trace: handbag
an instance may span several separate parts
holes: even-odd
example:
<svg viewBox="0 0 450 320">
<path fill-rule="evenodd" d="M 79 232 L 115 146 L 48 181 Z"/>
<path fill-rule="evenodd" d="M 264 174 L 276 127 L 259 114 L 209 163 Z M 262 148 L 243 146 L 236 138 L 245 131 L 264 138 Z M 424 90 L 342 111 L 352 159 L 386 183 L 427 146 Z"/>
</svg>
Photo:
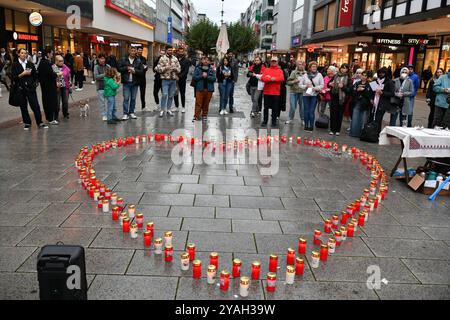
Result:
<svg viewBox="0 0 450 320">
<path fill-rule="evenodd" d="M 251 96 L 251 91 L 250 78 L 246 84 L 246 90 L 249 96 L 250 94 Z"/>
<path fill-rule="evenodd" d="M 20 107 L 20 105 L 22 101 L 22 95 L 16 83 L 13 83 L 11 86 L 9 94 L 9 104 L 12 106 L 16 107 Z"/>
<path fill-rule="evenodd" d="M 378 130 L 379 126 L 377 122 L 376 121 L 376 110 L 375 108 L 374 114 L 373 121 L 370 122 L 364 125 L 364 126 L 361 133 L 360 140 L 365 142 L 374 143 L 378 143 L 379 139 L 379 132 Z"/>
</svg>

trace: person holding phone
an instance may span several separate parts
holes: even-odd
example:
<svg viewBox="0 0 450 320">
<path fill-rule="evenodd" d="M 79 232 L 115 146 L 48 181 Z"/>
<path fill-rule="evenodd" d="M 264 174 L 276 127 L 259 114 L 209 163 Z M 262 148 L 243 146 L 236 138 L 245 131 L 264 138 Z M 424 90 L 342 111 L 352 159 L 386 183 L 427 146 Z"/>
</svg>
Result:
<svg viewBox="0 0 450 320">
<path fill-rule="evenodd" d="M 362 71 L 360 75 L 360 79 L 354 84 L 352 88 L 352 92 L 354 99 L 354 106 L 352 115 L 352 119 L 350 131 L 350 136 L 360 138 L 362 130 L 367 121 L 369 113 L 371 109 L 374 95 L 368 80 L 368 75 L 367 71 Z"/>
<path fill-rule="evenodd" d="M 48 122 L 52 125 L 58 125 L 58 102 L 57 79 L 58 77 L 53 68 L 53 63 L 52 61 L 54 53 L 53 49 L 46 49 L 44 52 L 44 56 L 38 68 L 39 83 L 40 83 L 42 94 L 42 101 L 45 115 Z"/>
</svg>

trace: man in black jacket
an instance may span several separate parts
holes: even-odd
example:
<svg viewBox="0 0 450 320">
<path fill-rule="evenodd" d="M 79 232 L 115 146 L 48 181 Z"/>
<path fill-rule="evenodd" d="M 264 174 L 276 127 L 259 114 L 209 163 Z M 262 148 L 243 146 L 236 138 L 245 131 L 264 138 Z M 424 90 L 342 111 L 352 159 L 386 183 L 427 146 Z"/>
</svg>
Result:
<svg viewBox="0 0 450 320">
<path fill-rule="evenodd" d="M 56 82 L 57 76 L 53 69 L 53 63 L 52 61 L 54 53 L 52 49 L 46 49 L 44 52 L 44 56 L 38 67 L 38 73 L 42 94 L 42 101 L 45 115 L 48 122 L 53 125 L 58 125 L 57 112 L 58 99 L 57 96 L 57 84 Z"/>
<path fill-rule="evenodd" d="M 161 50 L 159 55 L 155 60 L 153 66 L 153 70 L 155 75 L 153 92 L 154 98 L 156 105 L 156 111 L 160 112 L 160 105 L 159 107 L 160 102 L 159 95 L 159 91 L 162 90 L 162 81 L 159 73 L 157 72 L 156 67 L 158 64 L 161 57 L 165 55 L 165 50 Z"/>
<path fill-rule="evenodd" d="M 143 47 L 139 47 L 137 53 L 139 59 L 140 59 L 144 69 L 143 74 L 143 75 L 140 80 L 140 93 L 142 110 L 145 110 L 146 106 L 145 96 L 146 94 L 146 84 L 147 86 L 146 78 L 146 74 L 148 70 L 148 65 L 147 60 L 143 55 Z"/>
<path fill-rule="evenodd" d="M 141 79 L 144 73 L 144 68 L 140 60 L 137 56 L 137 51 L 135 47 L 130 47 L 128 56 L 122 58 L 118 63 L 118 70 L 121 74 L 121 76 L 123 87 L 123 94 L 124 98 L 123 105 L 123 116 L 122 120 L 126 121 L 130 118 L 133 119 L 137 119 L 135 113 L 136 99 Z"/>
<path fill-rule="evenodd" d="M 177 54 L 181 68 L 181 71 L 179 77 L 178 84 L 179 94 L 178 94 L 174 97 L 175 105 L 178 110 L 179 106 L 179 96 L 181 97 L 181 101 L 182 107 L 180 112 L 185 113 L 185 98 L 186 90 L 187 78 L 191 64 L 190 60 L 186 57 L 184 48 L 179 48 Z"/>
<path fill-rule="evenodd" d="M 235 86 L 238 81 L 239 71 L 239 61 L 236 59 L 234 54 L 232 50 L 228 50 L 227 55 L 228 56 L 233 73 L 233 82 L 230 93 L 230 98 L 229 103 L 230 113 L 234 113 L 234 92 Z"/>
</svg>

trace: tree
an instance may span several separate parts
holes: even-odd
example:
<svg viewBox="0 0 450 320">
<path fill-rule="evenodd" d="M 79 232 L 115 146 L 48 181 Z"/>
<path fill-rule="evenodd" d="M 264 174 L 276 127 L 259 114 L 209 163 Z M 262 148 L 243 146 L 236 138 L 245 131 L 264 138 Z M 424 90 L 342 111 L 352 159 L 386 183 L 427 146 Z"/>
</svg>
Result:
<svg viewBox="0 0 450 320">
<path fill-rule="evenodd" d="M 188 46 L 196 50 L 201 50 L 204 54 L 209 55 L 215 51 L 214 49 L 216 45 L 217 39 L 219 35 L 219 27 L 211 22 L 207 20 L 208 21 L 201 21 L 191 27 L 189 31 L 186 36 L 186 42 Z"/>
<path fill-rule="evenodd" d="M 228 25 L 228 34 L 230 45 L 230 49 L 237 53 L 247 53 L 255 49 L 258 45 L 258 39 L 257 35 L 253 32 L 251 28 L 242 26 L 239 22 L 232 24 Z"/>
</svg>

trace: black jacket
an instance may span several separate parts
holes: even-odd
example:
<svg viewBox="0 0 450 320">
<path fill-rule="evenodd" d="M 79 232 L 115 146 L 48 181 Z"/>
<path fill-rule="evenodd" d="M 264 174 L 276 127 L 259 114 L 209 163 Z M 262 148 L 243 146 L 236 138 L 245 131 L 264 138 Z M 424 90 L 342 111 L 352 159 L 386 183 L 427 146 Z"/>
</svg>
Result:
<svg viewBox="0 0 450 320">
<path fill-rule="evenodd" d="M 391 98 L 394 97 L 395 93 L 395 85 L 393 81 L 388 78 L 387 77 L 384 83 L 384 87 L 383 92 L 380 98 L 380 101 L 377 108 L 383 111 L 387 111 L 392 110 Z"/>
<path fill-rule="evenodd" d="M 52 66 L 52 62 L 46 59 L 42 59 L 40 65 L 39 63 L 38 71 L 38 75 L 39 81 L 43 90 L 57 90 L 57 87 L 56 82 L 57 76 L 53 70 Z"/>
<path fill-rule="evenodd" d="M 13 79 L 14 83 L 18 85 L 21 90 L 35 91 L 38 84 L 38 77 L 34 64 L 31 62 L 27 61 L 26 67 L 32 70 L 32 74 L 30 76 L 26 76 L 21 78 L 19 78 L 19 76 L 24 70 L 20 62 L 16 61 L 12 63 L 11 72 Z"/>
<path fill-rule="evenodd" d="M 369 81 L 366 81 L 365 87 L 365 91 L 357 91 L 359 85 L 362 85 L 361 81 L 358 81 L 353 85 L 352 90 L 352 95 L 354 99 L 355 104 L 359 103 L 361 109 L 367 111 L 371 109 L 372 103 L 371 105 L 371 100 L 373 100 L 374 96 L 374 94 L 371 88 Z"/>
<path fill-rule="evenodd" d="M 186 81 L 188 76 L 189 70 L 191 66 L 191 61 L 185 57 L 183 57 L 179 59 L 179 62 L 181 67 L 181 71 L 179 75 L 179 82 L 181 82 Z"/>
<path fill-rule="evenodd" d="M 156 80 L 160 81 L 161 79 L 160 74 L 156 71 L 156 67 L 158 66 L 160 58 L 162 57 L 160 56 L 156 58 L 153 65 L 153 69 L 155 76 L 155 80 Z"/>
<path fill-rule="evenodd" d="M 217 68 L 216 75 L 217 81 L 218 83 L 222 83 L 225 79 L 225 77 L 222 71 L 223 70 L 223 66 L 221 65 Z M 234 72 L 232 68 L 230 67 L 231 74 L 227 81 L 230 82 L 234 81 Z"/>
<path fill-rule="evenodd" d="M 118 70 L 121 74 L 122 79 L 122 83 L 127 83 L 129 78 L 128 66 L 131 66 L 135 68 L 135 74 L 133 74 L 133 79 L 132 83 L 135 85 L 139 85 L 141 79 L 144 75 L 144 68 L 142 63 L 139 57 L 136 56 L 134 60 L 132 65 L 130 64 L 129 57 L 127 56 L 121 59 L 118 63 Z"/>
<path fill-rule="evenodd" d="M 147 59 L 143 56 L 138 56 L 138 58 L 142 61 L 140 62 L 144 65 L 142 66 L 146 66 L 143 71 L 144 71 L 144 76 L 147 73 L 148 69 Z"/>
<path fill-rule="evenodd" d="M 435 80 L 436 79 L 432 79 L 429 84 L 428 87 L 426 97 L 428 99 L 430 99 L 430 101 L 429 105 L 433 107 L 435 106 L 436 97 L 437 93 L 433 91 Z"/>
</svg>

